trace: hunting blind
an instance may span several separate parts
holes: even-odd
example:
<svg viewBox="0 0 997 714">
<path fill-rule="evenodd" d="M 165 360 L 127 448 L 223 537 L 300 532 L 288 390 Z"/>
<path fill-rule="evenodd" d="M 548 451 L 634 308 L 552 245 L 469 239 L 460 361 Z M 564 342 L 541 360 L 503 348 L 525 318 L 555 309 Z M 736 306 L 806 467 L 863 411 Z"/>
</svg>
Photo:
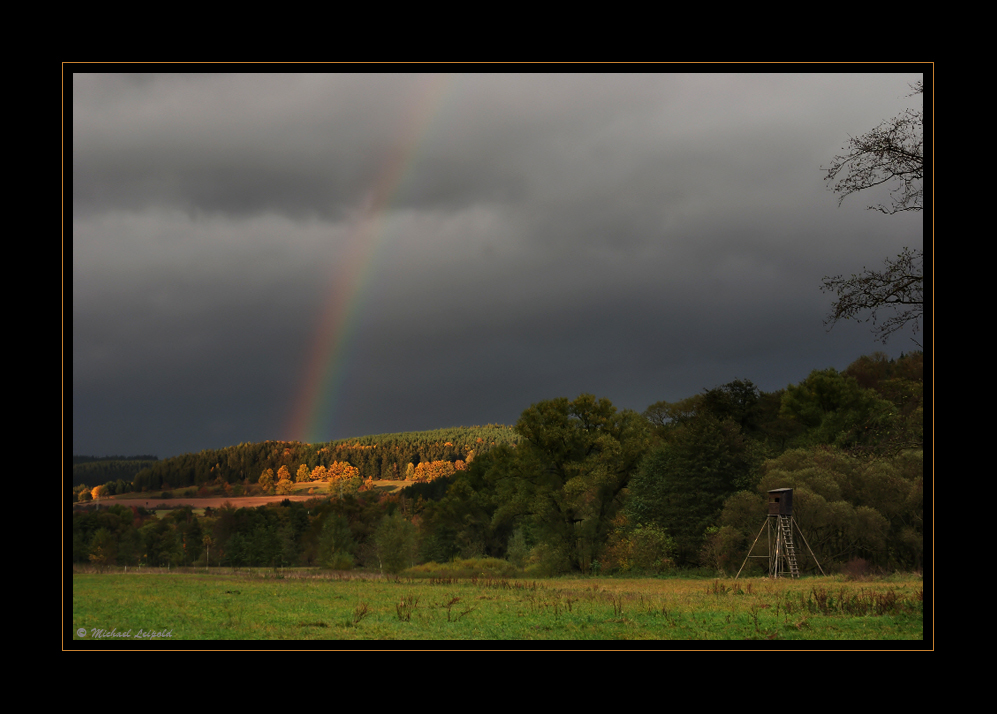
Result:
<svg viewBox="0 0 997 714">
<path fill-rule="evenodd" d="M 769 508 L 768 512 L 769 516 L 792 516 L 792 501 L 793 489 L 789 488 L 773 489 L 768 492 L 769 504 Z"/>
</svg>

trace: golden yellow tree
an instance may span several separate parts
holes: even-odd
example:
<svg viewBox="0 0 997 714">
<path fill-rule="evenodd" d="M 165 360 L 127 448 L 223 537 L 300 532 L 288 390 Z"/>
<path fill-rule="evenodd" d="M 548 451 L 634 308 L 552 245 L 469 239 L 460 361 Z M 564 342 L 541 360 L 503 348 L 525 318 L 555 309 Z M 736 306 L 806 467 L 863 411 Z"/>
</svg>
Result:
<svg viewBox="0 0 997 714">
<path fill-rule="evenodd" d="M 273 470 L 268 467 L 261 475 L 258 482 L 261 488 L 267 493 L 271 492 L 275 483 Z"/>
</svg>

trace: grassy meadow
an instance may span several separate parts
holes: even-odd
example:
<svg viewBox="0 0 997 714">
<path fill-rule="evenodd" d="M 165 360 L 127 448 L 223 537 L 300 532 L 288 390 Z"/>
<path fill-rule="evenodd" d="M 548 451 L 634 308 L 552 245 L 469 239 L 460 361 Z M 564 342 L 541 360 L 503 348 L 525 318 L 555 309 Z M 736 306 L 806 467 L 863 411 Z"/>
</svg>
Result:
<svg viewBox="0 0 997 714">
<path fill-rule="evenodd" d="M 838 576 L 774 581 L 766 579 L 621 579 L 604 577 L 543 579 L 489 578 L 399 578 L 312 570 L 173 572 L 151 569 L 98 573 L 79 570 L 72 575 L 72 628 L 74 640 L 101 640 L 101 647 L 127 638 L 176 642 L 192 640 L 323 640 L 614 641 L 625 640 L 777 641 L 923 640 L 923 582 L 918 574 L 852 581 Z"/>
</svg>

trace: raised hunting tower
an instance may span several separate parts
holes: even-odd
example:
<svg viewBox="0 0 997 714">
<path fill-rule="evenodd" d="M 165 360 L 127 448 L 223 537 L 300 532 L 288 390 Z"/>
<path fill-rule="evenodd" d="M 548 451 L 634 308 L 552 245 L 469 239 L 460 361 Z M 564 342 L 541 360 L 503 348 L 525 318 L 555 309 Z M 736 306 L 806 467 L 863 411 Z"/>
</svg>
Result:
<svg viewBox="0 0 997 714">
<path fill-rule="evenodd" d="M 768 519 L 771 531 L 772 524 L 776 527 L 775 547 L 774 552 L 770 546 L 769 571 L 769 577 L 777 578 L 789 571 L 790 577 L 798 578 L 799 574 L 792 534 L 792 499 L 793 489 L 789 488 L 772 489 L 768 492 L 769 504 Z"/>
</svg>

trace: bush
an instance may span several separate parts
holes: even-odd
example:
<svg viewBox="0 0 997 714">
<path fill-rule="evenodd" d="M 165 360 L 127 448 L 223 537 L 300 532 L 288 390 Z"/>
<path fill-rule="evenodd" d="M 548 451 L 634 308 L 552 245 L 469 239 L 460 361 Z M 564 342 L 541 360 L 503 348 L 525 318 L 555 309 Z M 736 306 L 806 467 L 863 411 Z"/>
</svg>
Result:
<svg viewBox="0 0 997 714">
<path fill-rule="evenodd" d="M 845 575 L 848 580 L 863 580 L 869 575 L 870 569 L 868 562 L 864 559 L 860 558 L 854 558 L 845 563 L 841 568 L 841 573 Z"/>
<path fill-rule="evenodd" d="M 408 577 L 429 578 L 507 578 L 522 575 L 522 571 L 507 561 L 495 558 L 472 558 L 470 559 L 456 559 L 450 562 L 441 564 L 433 562 L 422 564 L 408 569 L 404 572 Z"/>
<path fill-rule="evenodd" d="M 664 528 L 653 524 L 638 524 L 619 536 L 611 548 L 611 558 L 616 562 L 619 569 L 624 572 L 642 572 L 659 573 L 673 567 L 672 556 L 675 550 L 675 543 Z"/>
<path fill-rule="evenodd" d="M 521 569 L 525 567 L 530 551 L 522 528 L 517 528 L 510 538 L 507 551 L 507 560 L 516 567 Z"/>
<path fill-rule="evenodd" d="M 700 556 L 700 562 L 704 567 L 713 568 L 719 573 L 725 576 L 732 574 L 743 564 L 744 557 L 747 553 L 747 545 L 742 534 L 728 524 L 722 527 L 710 527 L 706 532 Z"/>
<path fill-rule="evenodd" d="M 535 577 L 552 577 L 572 571 L 572 562 L 571 555 L 562 549 L 547 543 L 540 543 L 531 550 L 526 569 L 526 574 Z"/>
<path fill-rule="evenodd" d="M 348 552 L 338 551 L 329 556 L 324 563 L 325 567 L 334 570 L 351 570 L 354 566 L 354 559 Z"/>
</svg>

